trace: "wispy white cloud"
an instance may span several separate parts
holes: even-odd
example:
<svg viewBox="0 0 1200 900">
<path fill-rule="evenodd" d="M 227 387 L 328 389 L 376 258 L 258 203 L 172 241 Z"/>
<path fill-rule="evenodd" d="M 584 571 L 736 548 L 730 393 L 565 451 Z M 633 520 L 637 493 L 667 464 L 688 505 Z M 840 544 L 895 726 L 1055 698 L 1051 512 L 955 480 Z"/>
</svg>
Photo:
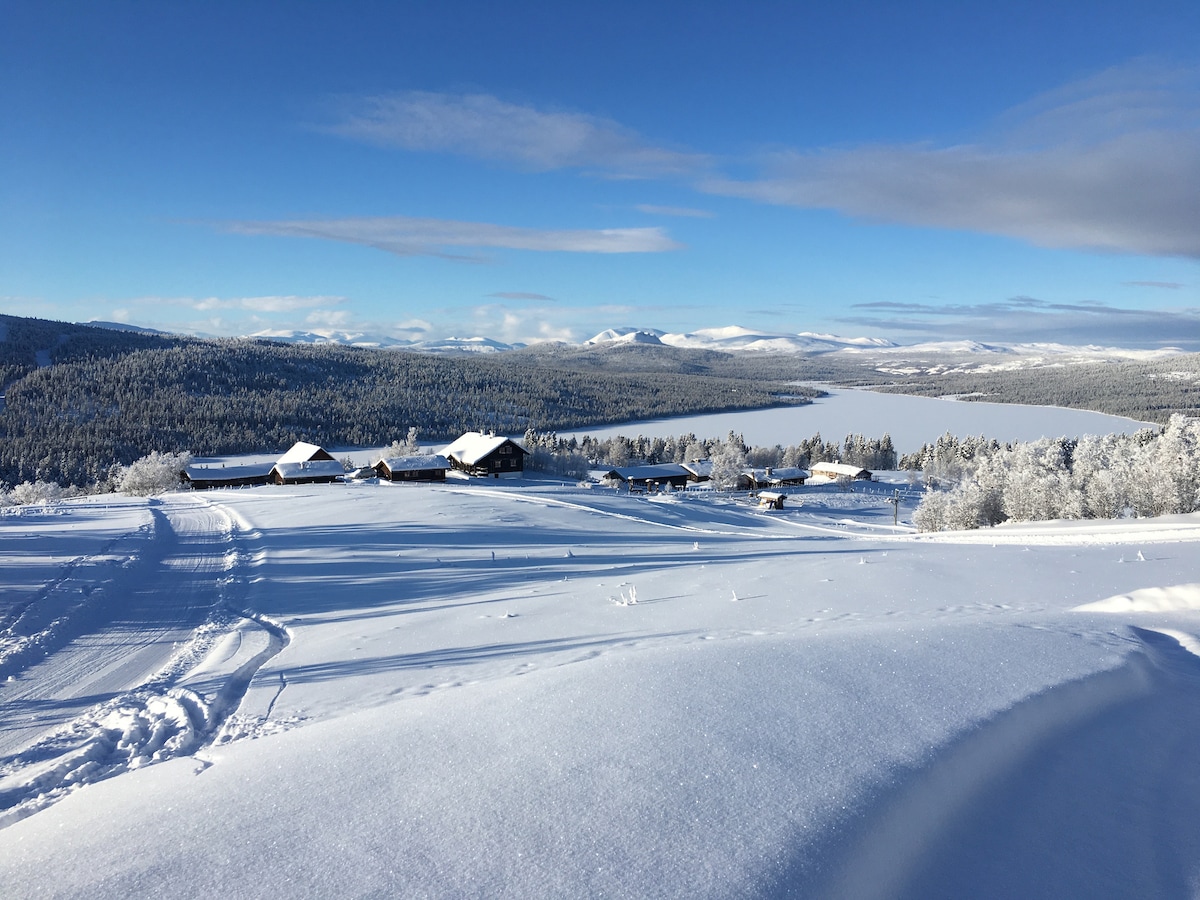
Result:
<svg viewBox="0 0 1200 900">
<path fill-rule="evenodd" d="M 487 296 L 500 299 L 517 300 L 522 300 L 544 302 L 556 302 L 554 298 L 542 294 L 529 292 L 495 292 Z"/>
<path fill-rule="evenodd" d="M 345 328 L 351 323 L 353 316 L 349 310 L 337 310 L 317 309 L 305 316 L 305 324 L 310 327 L 325 328 Z"/>
<path fill-rule="evenodd" d="M 562 341 L 573 342 L 578 340 L 577 330 L 572 322 L 573 316 L 556 307 L 544 308 L 535 306 L 523 307 L 513 307 L 506 304 L 481 304 L 469 309 L 469 316 L 474 333 L 469 336 L 486 336 L 509 343 L 536 343 L 550 341 Z"/>
<path fill-rule="evenodd" d="M 581 342 L 606 329 L 634 320 L 641 326 L 646 326 L 645 316 L 654 314 L 660 307 L 623 304 L 602 304 L 582 306 L 567 306 L 556 302 L 548 304 L 495 302 L 478 304 L 457 312 L 447 311 L 447 319 L 457 322 L 451 333 L 457 336 L 466 336 L 464 329 L 469 329 L 472 336 L 487 336 L 507 342 L 528 344 L 548 341 Z M 447 322 L 441 322 L 434 330 L 445 334 Z"/>
<path fill-rule="evenodd" d="M 171 306 L 184 307 L 200 311 L 233 310 L 249 312 L 258 314 L 289 313 L 301 310 L 347 303 L 346 297 L 321 295 L 316 296 L 278 295 L 268 296 L 225 298 L 216 297 L 198 298 L 140 298 L 132 302 L 140 306 Z"/>
<path fill-rule="evenodd" d="M 571 111 L 549 111 L 509 102 L 490 95 L 416 91 L 404 91 L 358 98 L 338 98 L 333 104 L 335 121 L 321 129 L 346 138 L 413 151 L 449 152 L 542 171 L 567 168 L 591 169 L 621 177 L 655 177 L 692 173 L 709 165 L 707 156 L 652 144 L 635 131 L 607 118 Z"/>
<path fill-rule="evenodd" d="M 1111 346 L 1136 347 L 1178 346 L 1190 350 L 1200 350 L 1200 308 L 1145 309 L 1128 308 L 1098 303 L 1053 303 L 1030 297 L 1015 297 L 1007 300 L 980 304 L 936 304 L 887 301 L 852 305 L 852 314 L 833 320 L 854 327 L 875 329 L 886 335 L 908 333 L 926 338 L 1013 342 L 1044 341 L 1072 344 L 1090 343 Z"/>
<path fill-rule="evenodd" d="M 393 324 L 389 330 L 396 336 L 405 336 L 412 340 L 418 340 L 434 331 L 434 326 L 429 320 L 414 318 Z"/>
<path fill-rule="evenodd" d="M 1178 290 L 1186 286 L 1182 283 L 1176 282 L 1154 281 L 1130 281 L 1122 282 L 1125 286 L 1147 287 L 1159 289 Z"/>
<path fill-rule="evenodd" d="M 506 249 L 545 252 L 606 253 L 652 253 L 679 249 L 682 245 L 675 242 L 661 228 L 636 228 L 553 230 L 449 220 L 393 216 L 376 217 L 275 221 L 248 221 L 228 223 L 227 230 L 242 234 L 317 238 L 364 245 L 402 256 L 434 256 L 448 259 L 476 262 L 484 260 L 476 254 L 457 252 L 449 248 Z"/>
<path fill-rule="evenodd" d="M 1059 89 L 1010 112 L 979 142 L 953 145 L 927 143 L 774 153 L 764 160 L 762 177 L 746 180 L 712 176 L 700 182 L 701 190 L 776 204 L 835 210 L 851 216 L 919 226 L 970 230 L 1018 238 L 1042 246 L 1200 258 L 1200 73 L 1136 63 Z"/>
<path fill-rule="evenodd" d="M 715 218 L 715 213 L 707 210 L 687 207 L 665 206 L 646 204 L 639 204 L 635 207 L 638 211 L 648 214 L 675 217 L 702 218 Z"/>
</svg>

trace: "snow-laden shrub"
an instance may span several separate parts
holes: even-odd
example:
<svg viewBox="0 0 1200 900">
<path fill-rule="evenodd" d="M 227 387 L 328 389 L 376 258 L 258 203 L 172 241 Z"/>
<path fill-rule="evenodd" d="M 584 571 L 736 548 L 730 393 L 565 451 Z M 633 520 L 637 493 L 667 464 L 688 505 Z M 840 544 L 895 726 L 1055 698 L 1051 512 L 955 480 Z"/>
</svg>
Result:
<svg viewBox="0 0 1200 900">
<path fill-rule="evenodd" d="M 63 497 L 63 488 L 56 483 L 39 480 L 35 482 L 24 482 L 15 486 L 8 496 L 10 504 L 22 505 L 46 503 L 58 500 Z"/>
<path fill-rule="evenodd" d="M 926 491 L 920 503 L 913 514 L 913 522 L 919 532 L 933 532 L 940 531 L 948 527 L 948 519 L 950 508 L 948 493 L 934 488 Z"/>
<path fill-rule="evenodd" d="M 121 473 L 118 483 L 118 492 L 142 497 L 179 489 L 181 485 L 181 473 L 192 461 L 192 456 L 189 452 L 177 453 L 162 453 L 155 451 L 132 463 Z"/>
</svg>

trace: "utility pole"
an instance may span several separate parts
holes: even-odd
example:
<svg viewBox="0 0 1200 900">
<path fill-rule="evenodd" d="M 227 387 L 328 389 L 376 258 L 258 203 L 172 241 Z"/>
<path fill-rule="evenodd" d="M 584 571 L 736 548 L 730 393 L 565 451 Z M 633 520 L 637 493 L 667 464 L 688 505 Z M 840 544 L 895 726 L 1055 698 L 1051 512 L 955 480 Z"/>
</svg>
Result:
<svg viewBox="0 0 1200 900">
<path fill-rule="evenodd" d="M 900 501 L 900 493 L 898 489 L 895 489 L 892 497 L 887 499 L 887 502 L 893 505 L 893 513 L 894 525 L 898 527 L 898 509 Z"/>
</svg>

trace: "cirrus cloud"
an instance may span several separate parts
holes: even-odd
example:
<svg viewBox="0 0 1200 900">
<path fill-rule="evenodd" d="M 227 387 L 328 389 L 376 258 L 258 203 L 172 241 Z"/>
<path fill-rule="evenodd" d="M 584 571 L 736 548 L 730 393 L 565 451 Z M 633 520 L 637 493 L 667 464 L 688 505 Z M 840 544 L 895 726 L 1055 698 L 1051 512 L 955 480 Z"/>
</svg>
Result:
<svg viewBox="0 0 1200 900">
<path fill-rule="evenodd" d="M 638 204 L 635 208 L 639 211 L 651 215 L 657 215 L 674 217 L 697 218 L 715 218 L 715 213 L 707 210 L 689 207 L 665 206 L 650 204 Z"/>
<path fill-rule="evenodd" d="M 827 209 L 872 220 L 928 227 L 969 230 L 1017 238 L 1040 246 L 1200 258 L 1200 73 L 1192 70 L 1171 70 L 1139 62 L 1068 85 L 1009 112 L 982 141 L 959 144 L 878 144 L 853 148 L 779 152 L 763 158 L 761 177 L 744 180 L 713 176 L 701 181 L 701 190 L 774 204 Z"/>
<path fill-rule="evenodd" d="M 315 238 L 364 245 L 400 256 L 432 256 L 463 261 L 480 262 L 484 259 L 476 254 L 457 252 L 448 248 L 479 248 L 533 251 L 613 254 L 662 252 L 682 248 L 660 228 L 562 229 L 537 229 L 477 222 L 393 216 L 325 219 L 233 222 L 226 225 L 227 230 L 241 234 Z"/>
<path fill-rule="evenodd" d="M 212 310 L 239 310 L 258 313 L 284 313 L 346 303 L 346 298 L 338 296 L 306 296 L 286 295 L 234 298 L 208 298 L 179 301 L 184 305 L 203 311 Z"/>
<path fill-rule="evenodd" d="M 530 292 L 494 292 L 487 296 L 501 299 L 534 301 L 545 302 L 556 302 L 555 298 L 542 294 Z"/>
<path fill-rule="evenodd" d="M 654 145 L 629 128 L 604 117 L 569 111 L 548 111 L 508 102 L 491 95 L 417 91 L 402 91 L 365 97 L 336 99 L 333 103 L 336 121 L 320 129 L 348 139 L 413 151 L 448 152 L 505 163 L 537 171 L 571 168 L 592 169 L 618 177 L 657 177 L 694 172 L 709 165 L 708 156 Z"/>
</svg>

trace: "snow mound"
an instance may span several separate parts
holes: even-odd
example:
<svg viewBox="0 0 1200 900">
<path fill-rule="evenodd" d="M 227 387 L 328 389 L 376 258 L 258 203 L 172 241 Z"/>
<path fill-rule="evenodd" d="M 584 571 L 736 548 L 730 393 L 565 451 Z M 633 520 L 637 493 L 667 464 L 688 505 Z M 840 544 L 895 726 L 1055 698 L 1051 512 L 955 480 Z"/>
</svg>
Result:
<svg viewBox="0 0 1200 900">
<path fill-rule="evenodd" d="M 132 694 L 97 708 L 93 715 L 76 720 L 0 766 L 0 827 L 33 814 L 82 786 L 159 761 L 189 754 L 200 746 L 210 725 L 210 707 L 203 698 L 190 691 L 178 689 L 162 694 Z"/>
<path fill-rule="evenodd" d="M 1173 586 L 1148 587 L 1075 607 L 1074 611 L 1091 612 L 1123 613 L 1136 612 L 1161 612 L 1195 610 L 1200 610 L 1200 582 Z"/>
</svg>

